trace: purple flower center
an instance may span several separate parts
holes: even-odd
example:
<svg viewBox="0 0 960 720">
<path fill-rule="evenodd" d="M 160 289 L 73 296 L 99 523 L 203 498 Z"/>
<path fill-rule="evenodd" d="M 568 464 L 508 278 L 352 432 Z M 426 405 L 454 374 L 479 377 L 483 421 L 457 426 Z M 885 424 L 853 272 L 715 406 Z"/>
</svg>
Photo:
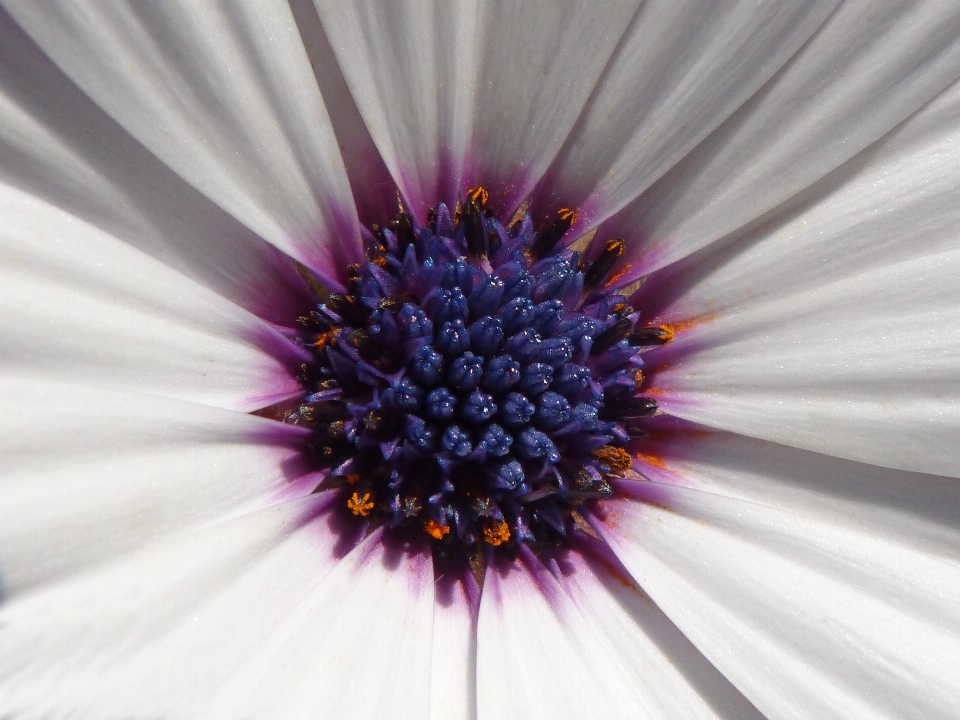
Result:
<svg viewBox="0 0 960 720">
<path fill-rule="evenodd" d="M 315 310 L 298 320 L 303 333 L 297 340 L 313 356 L 300 375 L 308 394 L 289 419 L 313 431 L 307 452 L 311 464 L 327 473 L 323 488 L 341 488 L 344 512 L 397 530 L 425 532 L 435 544 L 449 548 L 459 546 L 474 554 L 480 548 L 529 543 L 556 545 L 565 541 L 583 505 L 612 494 L 608 478 L 630 469 L 632 459 L 625 446 L 643 435 L 642 422 L 658 409 L 655 400 L 638 395 L 642 376 L 639 345 L 661 344 L 670 338 L 657 328 L 637 328 L 638 315 L 622 296 L 603 287 L 623 251 L 622 240 L 608 241 L 592 262 L 564 247 L 564 238 L 576 218 L 572 210 L 561 210 L 552 224 L 535 232 L 529 213 L 507 228 L 485 210 L 486 191 L 477 187 L 455 215 L 442 203 L 423 228 L 408 213 L 368 236 L 365 263 L 350 267 L 347 292 L 318 297 Z"/>
</svg>

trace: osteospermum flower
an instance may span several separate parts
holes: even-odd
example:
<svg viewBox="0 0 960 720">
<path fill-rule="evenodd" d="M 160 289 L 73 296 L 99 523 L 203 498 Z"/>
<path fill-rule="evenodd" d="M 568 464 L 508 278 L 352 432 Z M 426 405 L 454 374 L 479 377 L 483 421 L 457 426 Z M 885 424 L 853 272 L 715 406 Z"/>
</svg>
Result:
<svg viewBox="0 0 960 720">
<path fill-rule="evenodd" d="M 960 292 L 960 14 L 953 2 L 453 4 L 248 1 L 223 3 L 13 3 L 0 17 L 0 228 L 4 268 L 1 716 L 14 718 L 569 717 L 951 717 L 960 697 L 960 457 Z"/>
</svg>

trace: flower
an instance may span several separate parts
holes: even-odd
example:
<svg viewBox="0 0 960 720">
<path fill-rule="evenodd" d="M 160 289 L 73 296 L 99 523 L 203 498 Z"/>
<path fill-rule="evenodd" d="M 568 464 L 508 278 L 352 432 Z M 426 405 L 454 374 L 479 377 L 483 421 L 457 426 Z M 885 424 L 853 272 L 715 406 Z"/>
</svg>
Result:
<svg viewBox="0 0 960 720">
<path fill-rule="evenodd" d="M 949 717 L 960 691 L 953 669 L 960 663 L 958 431 L 958 86 L 960 12 L 951 4 L 899 2 L 570 4 L 566 5 L 252 2 L 14 5 L 0 17 L 2 169 L 4 476 L 0 571 L 4 590 L 1 714 L 12 717 L 679 717 Z M 319 481 L 300 449 L 305 430 L 261 416 L 303 390 L 293 369 L 307 357 L 281 330 L 312 298 L 292 260 L 332 287 L 362 258 L 361 228 L 394 218 L 397 198 L 424 223 L 426 209 L 482 183 L 494 208 L 577 209 L 579 229 L 625 240 L 618 283 L 647 278 L 630 300 L 650 326 L 669 326 L 674 339 L 645 353 L 645 390 L 661 409 L 631 460 L 637 477 L 621 480 L 572 543 L 540 557 L 520 543 L 514 556 L 491 550 L 482 585 L 380 527 L 351 535 L 334 492 L 311 493 Z M 431 517 L 420 542 L 446 542 L 442 517 Z M 359 516 L 376 509 L 360 486 L 348 496 Z M 490 524 L 489 538 L 508 545 L 507 528 Z"/>
</svg>

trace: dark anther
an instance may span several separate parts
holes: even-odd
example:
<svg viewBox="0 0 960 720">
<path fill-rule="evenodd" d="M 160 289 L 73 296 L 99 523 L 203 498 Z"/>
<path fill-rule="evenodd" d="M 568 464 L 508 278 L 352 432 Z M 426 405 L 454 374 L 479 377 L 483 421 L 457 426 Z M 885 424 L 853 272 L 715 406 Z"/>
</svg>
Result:
<svg viewBox="0 0 960 720">
<path fill-rule="evenodd" d="M 642 429 L 638 427 L 634 426 L 627 426 L 626 430 L 628 435 L 632 439 L 649 439 L 649 433 Z"/>
<path fill-rule="evenodd" d="M 396 232 L 401 258 L 408 245 L 412 244 L 415 240 L 412 217 L 407 213 L 401 213 L 397 221 Z"/>
<path fill-rule="evenodd" d="M 304 413 L 308 422 L 313 422 L 321 424 L 327 424 L 345 419 L 349 413 L 346 403 L 341 401 L 325 401 L 303 406 L 302 413 Z"/>
<path fill-rule="evenodd" d="M 331 293 L 327 301 L 326 305 L 344 320 L 346 324 L 355 326 L 362 326 L 366 321 L 367 316 L 365 310 L 352 295 L 347 296 L 337 293 Z"/>
<path fill-rule="evenodd" d="M 467 191 L 467 200 L 471 203 L 476 204 L 479 208 L 483 208 L 486 204 L 489 198 L 489 192 L 482 186 L 478 186 Z"/>
<path fill-rule="evenodd" d="M 436 232 L 436 226 L 437 214 L 435 208 L 428 208 L 427 219 L 428 227 L 431 232 Z"/>
<path fill-rule="evenodd" d="M 629 343 L 634 346 L 644 346 L 663 345 L 670 341 L 674 336 L 673 332 L 670 328 L 663 326 L 655 327 L 636 328 L 627 338 Z"/>
<path fill-rule="evenodd" d="M 600 354 L 613 347 L 626 338 L 627 338 L 633 328 L 633 324 L 628 318 L 622 318 L 612 325 L 595 336 L 591 350 L 591 354 Z"/>
<path fill-rule="evenodd" d="M 631 417 L 644 417 L 654 414 L 659 407 L 655 399 L 644 397 L 619 397 L 609 398 L 605 396 L 601 416 L 607 419 L 619 419 Z"/>
<path fill-rule="evenodd" d="M 383 347 L 365 330 L 355 330 L 350 333 L 349 340 L 356 347 L 361 357 L 369 361 L 373 361 L 379 359 L 382 355 Z"/>
<path fill-rule="evenodd" d="M 584 291 L 589 292 L 597 288 L 604 282 L 608 275 L 624 252 L 625 245 L 622 239 L 608 240 L 599 257 L 588 267 L 584 274 Z"/>
<path fill-rule="evenodd" d="M 562 208 L 553 222 L 548 228 L 537 234 L 530 248 L 530 255 L 536 259 L 545 257 L 552 251 L 576 220 L 576 213 L 570 209 Z"/>
<path fill-rule="evenodd" d="M 476 258 L 486 256 L 485 243 L 485 234 L 480 206 L 472 200 L 466 204 L 461 217 L 464 226 L 465 238 L 468 252 L 470 256 Z"/>
</svg>

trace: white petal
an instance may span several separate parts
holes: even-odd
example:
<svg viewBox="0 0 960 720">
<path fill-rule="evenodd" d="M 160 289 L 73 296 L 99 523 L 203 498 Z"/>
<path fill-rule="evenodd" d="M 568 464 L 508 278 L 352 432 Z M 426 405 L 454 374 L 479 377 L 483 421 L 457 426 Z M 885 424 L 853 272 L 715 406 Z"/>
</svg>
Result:
<svg viewBox="0 0 960 720">
<path fill-rule="evenodd" d="M 350 88 L 367 125 L 403 195 L 418 213 L 439 198 L 453 203 L 461 180 L 504 191 L 496 205 L 506 207 L 525 195 L 547 167 L 579 113 L 636 7 L 631 4 L 566 3 L 562 4 L 406 2 L 384 4 L 317 1 L 318 9 Z"/>
<path fill-rule="evenodd" d="M 435 564 L 434 572 L 437 579 L 435 590 L 436 602 L 433 619 L 433 648 L 430 691 L 431 699 L 430 715 L 434 718 L 452 720 L 468 720 L 477 718 L 476 691 L 476 620 L 480 597 L 480 591 L 471 572 L 452 572 Z"/>
<path fill-rule="evenodd" d="M 0 178 L 10 186 L 23 189 L 143 251 L 246 308 L 277 323 L 288 324 L 306 297 L 302 282 L 288 257 L 253 233 L 170 170 L 87 97 L 46 57 L 12 20 L 0 22 L 0 148 Z"/>
<path fill-rule="evenodd" d="M 482 3 L 476 35 L 480 50 L 477 64 L 462 81 L 475 87 L 470 114 L 474 124 L 469 138 L 465 181 L 470 185 L 484 184 L 493 192 L 500 189 L 502 194 L 490 203 L 507 213 L 526 196 L 546 171 L 579 116 L 587 100 L 595 90 L 598 77 L 613 54 L 641 3 L 632 2 L 598 3 L 587 0 L 557 3 L 514 2 Z"/>
<path fill-rule="evenodd" d="M 478 633 L 478 712 L 482 718 L 527 716 L 535 718 L 634 718 L 639 716 L 652 718 L 759 717 L 754 708 L 698 653 L 611 558 L 566 553 L 558 559 L 554 576 L 528 554 L 514 564 L 500 563 L 488 570 L 482 597 Z"/>
<path fill-rule="evenodd" d="M 434 600 L 433 572 L 429 554 L 406 549 L 384 547 L 382 531 L 377 531 L 349 553 L 310 595 L 278 621 L 271 635 L 221 690 L 214 702 L 217 710 L 210 717 L 232 719 L 240 712 L 262 718 L 377 718 L 381 717 L 418 719 L 429 716 Z"/>
<path fill-rule="evenodd" d="M 960 662 L 960 571 L 955 559 L 944 560 L 859 527 L 854 519 L 840 520 L 801 508 L 789 511 L 704 491 L 652 483 L 634 483 L 636 498 L 608 503 L 609 515 L 595 526 L 645 590 L 716 667 L 767 717 L 868 718 L 877 717 L 946 718 L 952 716 L 960 686 L 952 671 Z"/>
<path fill-rule="evenodd" d="M 730 433 L 697 430 L 661 433 L 639 445 L 638 469 L 646 477 L 657 482 L 693 488 L 808 517 L 839 527 L 851 528 L 873 536 L 879 542 L 906 547 L 946 562 L 957 559 L 960 521 L 960 484 L 954 478 L 888 469 L 791 448 Z M 872 576 L 874 583 L 894 583 L 895 576 Z M 882 592 L 892 597 L 899 591 L 893 584 Z M 928 594 L 926 600 L 936 605 L 936 595 Z"/>
<path fill-rule="evenodd" d="M 217 688 L 271 635 L 284 617 L 294 610 L 338 561 L 333 552 L 337 540 L 323 514 L 332 499 L 316 495 L 239 518 L 141 551 L 103 569 L 14 600 L 3 609 L 2 699 L 0 707 L 18 717 L 138 717 L 144 715 L 183 718 L 207 717 Z"/>
<path fill-rule="evenodd" d="M 591 98 L 551 169 L 543 192 L 581 210 L 581 221 L 603 221 L 634 199 L 725 120 L 795 53 L 837 5 L 836 0 L 813 3 L 765 3 L 737 0 L 678 3 L 662 0 L 644 3 L 628 29 Z"/>
<path fill-rule="evenodd" d="M 665 409 L 684 418 L 770 440 L 876 464 L 953 475 L 960 465 L 954 440 L 960 433 L 960 417 L 956 405 L 956 379 L 960 374 L 960 301 L 956 291 L 960 262 L 960 138 L 954 121 L 960 109 L 960 86 L 955 86 L 808 202 L 761 228 L 713 248 L 650 277 L 634 302 L 650 312 L 650 320 L 699 324 L 662 350 L 646 355 L 653 365 L 664 361 L 671 366 L 654 377 Z"/>
<path fill-rule="evenodd" d="M 296 449 L 292 446 L 302 430 L 252 416 L 191 403 L 76 384 L 28 381 L 7 375 L 2 380 L 3 509 L 5 518 L 0 528 L 0 571 L 6 592 L 12 592 L 103 561 L 155 539 L 182 532 L 276 502 L 295 471 Z"/>
<path fill-rule="evenodd" d="M 628 260 L 637 261 L 641 275 L 683 257 L 756 219 L 824 177 L 905 120 L 957 78 L 960 73 L 960 7 L 949 0 L 930 0 L 926 2 L 861 0 L 843 3 L 823 27 L 778 74 L 735 114 L 603 230 L 621 236 L 644 238 L 630 248 Z"/>
<path fill-rule="evenodd" d="M 718 428 L 829 454 L 889 467 L 952 475 L 960 469 L 960 406 L 957 402 L 957 381 L 960 371 L 960 250 L 896 265 L 748 311 L 702 326 L 677 342 L 672 353 L 681 353 L 685 345 L 692 353 L 655 375 L 653 381 L 661 407 L 670 414 Z"/>
<path fill-rule="evenodd" d="M 312 0 L 289 0 L 290 8 L 296 21 L 305 50 L 309 58 L 336 137 L 353 194 L 359 218 L 365 225 L 378 224 L 385 226 L 396 218 L 397 209 L 396 186 L 369 132 L 340 69 L 330 40 L 327 36 Z"/>
<path fill-rule="evenodd" d="M 188 182 L 269 242 L 329 275 L 357 258 L 360 251 L 358 223 L 337 143 L 289 7 L 281 1 L 231 2 L 220 5 L 185 0 L 134 7 L 117 3 L 80 6 L 67 2 L 49 6 L 21 2 L 10 9 L 16 19 L 66 74 L 138 140 Z"/>
<path fill-rule="evenodd" d="M 302 361 L 294 345 L 260 319 L 119 240 L 27 194 L 0 184 L 0 258 L 4 281 L 0 290 L 5 335 L 0 360 L 3 370 L 39 380 L 68 381 L 160 395 L 241 410 L 260 408 L 301 389 L 288 369 Z"/>
</svg>

